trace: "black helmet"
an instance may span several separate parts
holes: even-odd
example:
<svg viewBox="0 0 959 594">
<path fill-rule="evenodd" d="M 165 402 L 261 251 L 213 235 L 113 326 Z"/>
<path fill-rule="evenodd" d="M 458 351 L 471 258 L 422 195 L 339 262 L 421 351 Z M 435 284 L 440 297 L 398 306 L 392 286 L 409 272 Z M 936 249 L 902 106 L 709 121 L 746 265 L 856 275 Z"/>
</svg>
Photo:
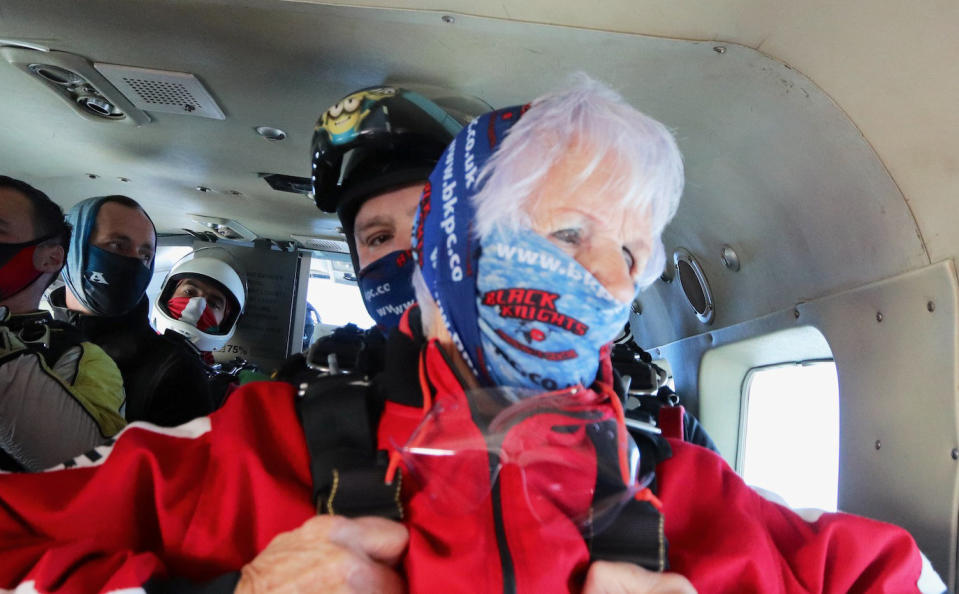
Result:
<svg viewBox="0 0 959 594">
<path fill-rule="evenodd" d="M 369 197 L 426 180 L 446 147 L 469 120 L 492 109 L 478 99 L 433 89 L 423 92 L 431 97 L 403 88 L 382 86 L 366 88 L 352 93 L 322 113 L 315 126 L 311 149 L 313 194 L 317 206 L 325 212 L 336 212 L 343 226 L 356 265 L 353 223 L 359 208 Z"/>
</svg>

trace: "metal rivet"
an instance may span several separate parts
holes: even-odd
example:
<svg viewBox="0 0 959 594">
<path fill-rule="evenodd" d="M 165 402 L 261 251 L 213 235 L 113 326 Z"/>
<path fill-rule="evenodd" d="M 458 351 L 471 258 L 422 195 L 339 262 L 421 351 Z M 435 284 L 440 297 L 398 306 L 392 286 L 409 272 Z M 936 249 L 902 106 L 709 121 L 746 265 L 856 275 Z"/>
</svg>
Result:
<svg viewBox="0 0 959 594">
<path fill-rule="evenodd" d="M 735 250 L 730 245 L 723 245 L 721 255 L 721 260 L 724 266 L 731 271 L 735 272 L 740 270 L 740 266 L 741 266 L 739 257 Z"/>
<path fill-rule="evenodd" d="M 450 15 L 444 15 L 443 17 L 442 15 L 442 20 L 444 23 L 451 24 L 455 23 L 455 17 L 454 17 Z"/>
<path fill-rule="evenodd" d="M 881 444 L 882 445 L 880 440 L 876 440 L 875 443 L 875 449 L 878 450 L 881 448 Z"/>
<path fill-rule="evenodd" d="M 268 126 L 259 126 L 254 128 L 257 134 L 270 141 L 281 141 L 287 138 L 287 133 L 280 129 Z"/>
<path fill-rule="evenodd" d="M 661 352 L 660 349 L 657 348 L 655 351 L 655 353 L 657 357 L 661 356 Z"/>
<path fill-rule="evenodd" d="M 99 178 L 100 176 L 96 174 L 91 173 L 87 173 L 89 174 L 86 174 L 89 179 L 94 180 Z"/>
<path fill-rule="evenodd" d="M 228 193 L 230 195 L 238 197 L 243 195 L 240 191 L 234 190 L 229 190 Z"/>
<path fill-rule="evenodd" d="M 927 302 L 927 310 L 930 312 L 934 312 L 936 306 L 934 301 L 931 300 Z"/>
<path fill-rule="evenodd" d="M 117 179 L 122 182 L 126 183 L 130 182 L 130 179 L 125 177 L 118 177 Z"/>
<path fill-rule="evenodd" d="M 712 334 L 706 334 L 706 338 L 707 342 L 711 344 L 714 342 L 714 338 Z"/>
<path fill-rule="evenodd" d="M 727 51 L 725 46 L 715 46 L 712 50 L 718 54 L 723 54 Z"/>
<path fill-rule="evenodd" d="M 793 311 L 794 318 L 798 319 L 800 316 L 800 311 L 796 307 Z"/>
<path fill-rule="evenodd" d="M 207 193 L 212 192 L 212 189 L 208 187 L 200 185 L 201 186 L 196 186 L 195 189 L 200 192 Z"/>
<path fill-rule="evenodd" d="M 959 460 L 959 448 L 953 448 L 951 452 L 951 458 L 955 460 Z"/>
<path fill-rule="evenodd" d="M 880 323 L 883 321 L 883 316 L 882 312 L 877 312 L 876 315 L 876 320 L 879 324 Z"/>
</svg>

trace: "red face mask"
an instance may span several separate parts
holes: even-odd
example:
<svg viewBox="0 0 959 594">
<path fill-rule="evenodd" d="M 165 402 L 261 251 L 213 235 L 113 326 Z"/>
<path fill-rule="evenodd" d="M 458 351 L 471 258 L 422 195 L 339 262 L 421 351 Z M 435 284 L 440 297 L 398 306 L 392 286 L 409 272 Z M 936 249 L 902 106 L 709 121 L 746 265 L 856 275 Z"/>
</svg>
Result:
<svg viewBox="0 0 959 594">
<path fill-rule="evenodd" d="M 209 332 L 216 331 L 218 327 L 214 312 L 208 307 L 205 298 L 201 297 L 176 297 L 170 299 L 167 303 L 167 310 L 172 317 L 192 325 L 202 332 Z"/>
<path fill-rule="evenodd" d="M 18 243 L 0 243 L 0 300 L 4 300 L 20 292 L 39 278 L 43 272 L 36 269 L 33 262 L 34 254 L 38 244 L 49 239 L 45 237 L 28 242 Z"/>
</svg>

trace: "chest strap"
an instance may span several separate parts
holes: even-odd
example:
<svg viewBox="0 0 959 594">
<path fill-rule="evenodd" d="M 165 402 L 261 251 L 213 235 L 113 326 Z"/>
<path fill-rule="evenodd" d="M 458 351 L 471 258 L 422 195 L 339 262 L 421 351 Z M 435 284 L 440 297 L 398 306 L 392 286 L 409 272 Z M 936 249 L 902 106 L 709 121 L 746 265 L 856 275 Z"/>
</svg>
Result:
<svg viewBox="0 0 959 594">
<path fill-rule="evenodd" d="M 313 483 L 313 500 L 318 514 L 334 514 L 352 517 L 373 515 L 397 520 L 402 519 L 400 492 L 401 482 L 398 477 L 391 485 L 384 482 L 388 460 L 383 452 L 376 452 L 375 424 L 379 416 L 378 411 L 370 411 L 369 384 L 356 374 L 321 377 L 301 384 L 296 407 L 304 431 L 311 460 L 310 466 Z"/>
<path fill-rule="evenodd" d="M 591 560 L 630 562 L 653 571 L 665 571 L 668 567 L 668 544 L 664 531 L 664 516 L 650 501 L 631 499 L 625 502 L 618 513 L 593 526 L 594 534 L 587 538 Z M 630 432 L 640 451 L 640 462 L 638 473 L 640 477 L 654 473 L 657 465 L 672 455 L 668 442 L 659 435 L 641 431 Z M 607 427 L 600 423 L 597 427 L 588 429 L 587 434 L 593 443 L 598 461 L 615 459 L 617 445 L 614 439 L 609 438 L 616 426 Z M 599 476 L 616 476 L 615 473 L 597 472 L 597 480 L 594 490 L 594 507 L 601 507 L 604 503 L 615 499 L 625 488 L 621 482 L 601 482 Z M 655 493 L 656 487 L 654 478 L 649 486 Z"/>
</svg>

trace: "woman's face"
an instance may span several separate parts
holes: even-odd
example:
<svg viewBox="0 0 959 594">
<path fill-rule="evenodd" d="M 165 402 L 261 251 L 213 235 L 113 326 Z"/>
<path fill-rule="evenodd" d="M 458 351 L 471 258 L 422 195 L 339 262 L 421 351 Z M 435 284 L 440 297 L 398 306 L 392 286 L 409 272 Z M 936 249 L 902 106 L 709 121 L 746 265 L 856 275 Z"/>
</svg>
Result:
<svg viewBox="0 0 959 594">
<path fill-rule="evenodd" d="M 581 150 L 572 152 L 569 157 L 551 170 L 544 183 L 532 197 L 531 219 L 534 230 L 562 249 L 593 274 L 618 301 L 628 303 L 634 298 L 636 281 L 643 271 L 652 251 L 649 220 L 645 213 L 630 210 L 614 204 L 613 197 L 601 193 L 609 184 L 612 174 L 608 166 L 600 165 L 586 181 L 576 179 L 587 165 L 589 157 Z"/>
</svg>

